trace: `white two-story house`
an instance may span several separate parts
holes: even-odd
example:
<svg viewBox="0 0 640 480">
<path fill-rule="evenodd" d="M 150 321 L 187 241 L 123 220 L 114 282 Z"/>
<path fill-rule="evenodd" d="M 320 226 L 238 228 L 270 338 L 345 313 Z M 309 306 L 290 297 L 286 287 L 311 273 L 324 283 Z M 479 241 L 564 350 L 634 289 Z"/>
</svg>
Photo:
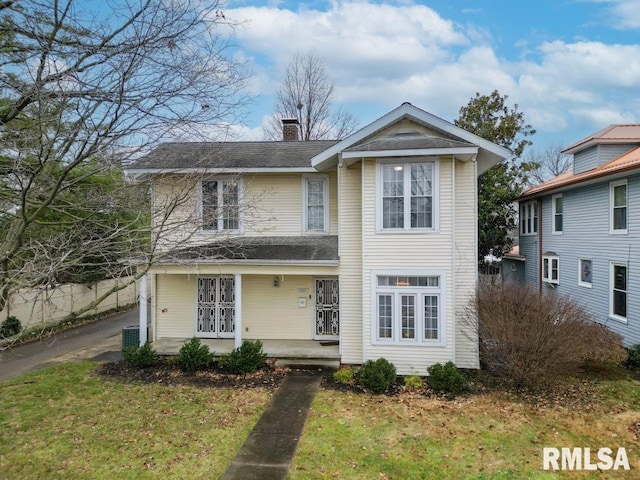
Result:
<svg viewBox="0 0 640 480">
<path fill-rule="evenodd" d="M 132 165 L 129 173 L 154 177 L 154 206 L 172 204 L 170 219 L 188 219 L 194 228 L 179 228 L 163 240 L 169 253 L 154 263 L 147 278 L 151 295 L 151 340 L 201 338 L 217 340 L 212 349 L 218 353 L 239 345 L 243 339 L 261 339 L 267 347 L 270 341 L 291 341 L 300 348 L 332 344 L 341 363 L 354 364 L 383 357 L 394 363 L 400 374 L 424 374 L 430 364 L 452 360 L 460 367 L 478 368 L 478 343 L 467 308 L 477 283 L 477 176 L 509 155 L 509 151 L 409 104 L 405 103 L 342 141 L 296 141 L 296 125 L 287 121 L 283 127 L 287 140 L 272 142 L 185 143 L 164 144 Z M 180 203 L 167 200 L 182 195 Z"/>
</svg>

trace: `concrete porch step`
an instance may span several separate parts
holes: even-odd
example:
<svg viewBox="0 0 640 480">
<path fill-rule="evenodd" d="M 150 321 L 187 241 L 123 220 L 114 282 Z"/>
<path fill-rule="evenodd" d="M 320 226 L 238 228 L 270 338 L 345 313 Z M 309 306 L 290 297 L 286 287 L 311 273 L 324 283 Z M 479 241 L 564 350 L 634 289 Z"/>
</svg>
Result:
<svg viewBox="0 0 640 480">
<path fill-rule="evenodd" d="M 339 369 L 340 365 L 340 360 L 335 359 L 317 358 L 278 358 L 275 363 L 276 367 L 300 368 L 303 369 L 308 368 L 328 370 L 334 371 Z"/>
</svg>

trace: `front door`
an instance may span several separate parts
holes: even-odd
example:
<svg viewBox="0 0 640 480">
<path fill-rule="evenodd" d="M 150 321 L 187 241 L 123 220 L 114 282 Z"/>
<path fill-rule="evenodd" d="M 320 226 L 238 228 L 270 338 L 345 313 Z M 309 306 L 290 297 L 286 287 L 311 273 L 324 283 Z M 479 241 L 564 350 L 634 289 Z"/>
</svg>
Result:
<svg viewBox="0 0 640 480">
<path fill-rule="evenodd" d="M 199 277 L 197 285 L 197 321 L 196 332 L 198 337 L 211 338 L 233 338 L 235 330 L 235 292 L 234 277 L 229 277 L 218 276 L 216 277 Z"/>
<path fill-rule="evenodd" d="M 338 339 L 340 331 L 339 312 L 339 284 L 338 279 L 315 279 L 314 294 L 315 292 L 315 325 L 314 338 L 319 339 Z"/>
</svg>

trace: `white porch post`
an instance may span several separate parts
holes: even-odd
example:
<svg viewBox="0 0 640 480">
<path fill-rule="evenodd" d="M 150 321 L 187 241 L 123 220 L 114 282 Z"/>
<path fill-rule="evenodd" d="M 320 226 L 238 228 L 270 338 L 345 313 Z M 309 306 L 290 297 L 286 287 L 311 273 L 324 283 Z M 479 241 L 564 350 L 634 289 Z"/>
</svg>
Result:
<svg viewBox="0 0 640 480">
<path fill-rule="evenodd" d="M 240 348 L 242 341 L 242 278 L 241 274 L 235 274 L 234 278 L 235 300 L 234 304 L 235 314 L 235 331 L 234 344 L 235 348 Z"/>
<path fill-rule="evenodd" d="M 140 346 L 144 345 L 147 341 L 147 276 L 146 274 L 139 278 L 139 336 Z"/>
</svg>

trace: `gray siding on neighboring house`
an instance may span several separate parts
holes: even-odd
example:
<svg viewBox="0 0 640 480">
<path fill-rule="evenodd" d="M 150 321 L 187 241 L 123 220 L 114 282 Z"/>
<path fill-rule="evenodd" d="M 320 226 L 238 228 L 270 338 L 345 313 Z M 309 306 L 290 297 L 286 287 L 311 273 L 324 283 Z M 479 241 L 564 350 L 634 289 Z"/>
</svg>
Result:
<svg viewBox="0 0 640 480">
<path fill-rule="evenodd" d="M 526 282 L 534 285 L 538 285 L 538 260 L 539 256 L 538 241 L 538 233 L 534 235 L 520 235 L 519 240 L 519 254 L 525 258 L 525 264 L 524 266 L 525 270 L 524 277 Z"/>
<path fill-rule="evenodd" d="M 595 320 L 604 324 L 624 337 L 626 345 L 640 343 L 640 175 L 628 176 L 628 235 L 609 234 L 610 220 L 610 199 L 609 180 L 588 186 L 563 191 L 563 234 L 552 234 L 552 218 L 551 195 L 544 196 L 542 209 L 543 253 L 554 252 L 559 256 L 559 283 L 555 288 L 558 293 L 573 298 L 588 310 Z M 627 324 L 609 318 L 610 300 L 610 261 L 627 262 L 628 281 L 627 290 Z M 534 237 L 520 236 L 520 253 L 527 255 L 527 281 L 537 281 L 538 263 L 531 264 L 529 255 L 534 243 Z M 592 288 L 579 286 L 579 258 L 592 259 Z M 543 282 L 543 289 L 554 288 Z"/>
<path fill-rule="evenodd" d="M 637 144 L 625 144 L 623 145 L 597 145 L 583 151 L 574 154 L 574 166 L 573 173 L 576 174 L 590 170 L 618 157 L 637 146 Z"/>
</svg>

